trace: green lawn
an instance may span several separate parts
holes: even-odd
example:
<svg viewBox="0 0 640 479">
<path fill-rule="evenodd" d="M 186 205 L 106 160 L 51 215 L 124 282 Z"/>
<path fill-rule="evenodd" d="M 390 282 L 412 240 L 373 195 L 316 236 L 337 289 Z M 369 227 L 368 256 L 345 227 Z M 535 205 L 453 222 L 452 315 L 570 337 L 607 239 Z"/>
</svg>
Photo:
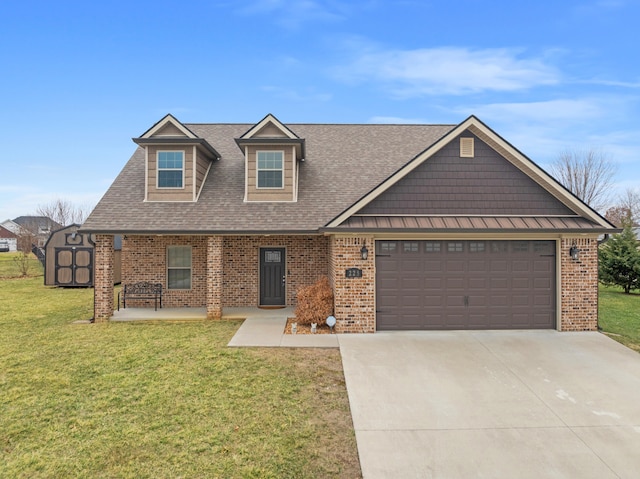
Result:
<svg viewBox="0 0 640 479">
<path fill-rule="evenodd" d="M 19 255 L 18 253 L 10 253 L 4 252 L 0 254 L 0 279 L 16 278 L 21 276 L 21 270 L 15 262 Z M 29 254 L 27 259 L 28 269 L 28 276 L 37 276 L 43 274 L 43 268 L 41 264 L 33 254 Z"/>
<path fill-rule="evenodd" d="M 640 293 L 625 294 L 621 288 L 611 287 L 606 287 L 601 285 L 599 292 L 599 326 L 604 333 L 632 349 L 640 352 Z"/>
<path fill-rule="evenodd" d="M 73 321 L 92 317 L 92 289 L 44 288 L 42 275 L 25 279 L 0 279 L 0 477 L 23 478 L 235 478 L 356 478 L 361 476 L 339 352 L 335 350 L 262 348 L 234 349 L 225 347 L 241 322 L 221 321 L 173 323 L 133 323 L 73 324 Z"/>
</svg>

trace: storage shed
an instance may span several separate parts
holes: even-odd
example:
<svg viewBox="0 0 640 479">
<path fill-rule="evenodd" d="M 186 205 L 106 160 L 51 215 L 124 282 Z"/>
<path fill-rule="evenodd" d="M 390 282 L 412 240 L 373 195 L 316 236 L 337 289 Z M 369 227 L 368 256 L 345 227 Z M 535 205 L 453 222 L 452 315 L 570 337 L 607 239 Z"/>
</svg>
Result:
<svg viewBox="0 0 640 479">
<path fill-rule="evenodd" d="M 56 231 L 51 234 L 45 245 L 45 265 L 44 284 L 50 286 L 73 287 L 92 287 L 94 283 L 94 235 L 77 232 L 81 225 L 73 224 Z M 114 240 L 114 284 L 121 283 L 121 237 L 117 236 Z"/>
</svg>

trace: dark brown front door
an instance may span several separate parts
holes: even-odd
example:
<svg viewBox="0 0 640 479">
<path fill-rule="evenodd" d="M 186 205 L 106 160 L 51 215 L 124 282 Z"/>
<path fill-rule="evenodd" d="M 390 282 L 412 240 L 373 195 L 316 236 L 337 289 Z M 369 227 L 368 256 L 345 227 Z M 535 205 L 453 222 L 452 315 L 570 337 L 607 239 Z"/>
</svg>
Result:
<svg viewBox="0 0 640 479">
<path fill-rule="evenodd" d="M 286 305 L 285 290 L 286 283 L 285 264 L 285 248 L 260 248 L 260 306 L 282 306 Z"/>
<path fill-rule="evenodd" d="M 456 329 L 535 329 L 555 327 L 556 304 L 555 295 L 555 241 L 376 241 L 376 268 L 377 330 Z"/>
</svg>

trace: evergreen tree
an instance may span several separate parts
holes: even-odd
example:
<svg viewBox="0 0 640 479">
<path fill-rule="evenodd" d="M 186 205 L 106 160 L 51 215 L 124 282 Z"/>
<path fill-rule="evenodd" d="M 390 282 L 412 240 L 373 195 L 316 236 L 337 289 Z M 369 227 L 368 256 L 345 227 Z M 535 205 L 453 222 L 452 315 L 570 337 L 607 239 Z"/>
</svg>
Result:
<svg viewBox="0 0 640 479">
<path fill-rule="evenodd" d="M 640 289 L 640 245 L 633 232 L 631 221 L 625 221 L 622 233 L 613 235 L 611 239 L 599 247 L 599 278 L 600 282 L 606 285 L 616 285 L 622 287 L 627 295 L 631 290 Z"/>
</svg>

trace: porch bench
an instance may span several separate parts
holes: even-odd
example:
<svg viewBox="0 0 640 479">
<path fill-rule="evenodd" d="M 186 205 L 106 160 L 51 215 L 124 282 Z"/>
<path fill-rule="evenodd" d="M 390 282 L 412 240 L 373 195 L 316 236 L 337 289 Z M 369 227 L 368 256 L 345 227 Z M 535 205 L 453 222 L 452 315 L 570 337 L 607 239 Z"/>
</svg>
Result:
<svg viewBox="0 0 640 479">
<path fill-rule="evenodd" d="M 144 299 L 154 299 L 155 309 L 157 311 L 159 302 L 160 308 L 162 308 L 162 283 L 138 282 L 139 283 L 125 284 L 122 289 L 118 294 L 118 311 L 120 310 L 121 294 L 122 296 L 122 302 L 123 308 L 126 308 L 126 303 L 127 299 L 131 300 Z"/>
</svg>

